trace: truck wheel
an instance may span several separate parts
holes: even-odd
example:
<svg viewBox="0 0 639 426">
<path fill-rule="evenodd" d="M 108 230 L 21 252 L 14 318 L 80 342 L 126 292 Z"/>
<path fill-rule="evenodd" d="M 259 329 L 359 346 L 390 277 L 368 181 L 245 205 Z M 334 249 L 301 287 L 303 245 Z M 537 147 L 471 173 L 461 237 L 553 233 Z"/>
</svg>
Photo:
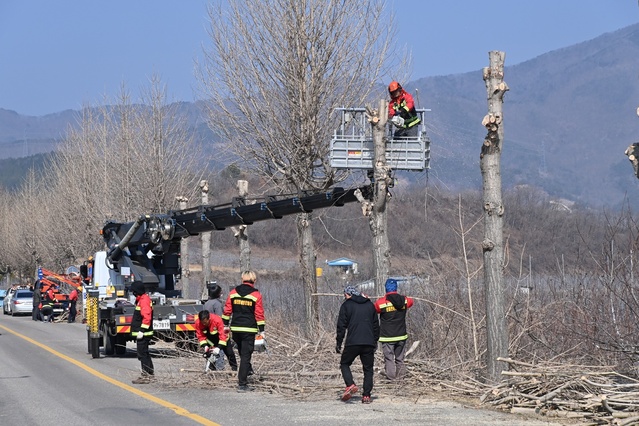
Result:
<svg viewBox="0 0 639 426">
<path fill-rule="evenodd" d="M 116 355 L 124 355 L 126 352 L 126 339 L 125 335 L 117 334 L 115 340 L 115 351 Z"/>
<path fill-rule="evenodd" d="M 116 343 L 116 336 L 112 335 L 109 325 L 105 322 L 102 327 L 102 331 L 104 343 L 104 349 L 105 355 L 112 355 L 115 353 Z"/>
<path fill-rule="evenodd" d="M 89 340 L 89 344 L 90 352 L 92 356 L 92 358 L 100 358 L 100 352 L 99 347 L 100 349 L 99 341 L 99 337 L 90 337 Z"/>
</svg>

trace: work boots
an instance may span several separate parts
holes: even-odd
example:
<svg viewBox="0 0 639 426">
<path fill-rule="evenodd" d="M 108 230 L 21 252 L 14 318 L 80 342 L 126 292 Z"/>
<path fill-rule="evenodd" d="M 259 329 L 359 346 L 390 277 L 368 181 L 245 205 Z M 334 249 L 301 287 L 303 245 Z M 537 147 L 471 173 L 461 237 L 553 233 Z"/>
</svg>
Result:
<svg viewBox="0 0 639 426">
<path fill-rule="evenodd" d="M 142 375 L 136 379 L 132 380 L 132 383 L 135 384 L 147 384 L 151 383 L 154 379 L 154 377 L 150 375 L 146 375 L 144 374 Z"/>
</svg>

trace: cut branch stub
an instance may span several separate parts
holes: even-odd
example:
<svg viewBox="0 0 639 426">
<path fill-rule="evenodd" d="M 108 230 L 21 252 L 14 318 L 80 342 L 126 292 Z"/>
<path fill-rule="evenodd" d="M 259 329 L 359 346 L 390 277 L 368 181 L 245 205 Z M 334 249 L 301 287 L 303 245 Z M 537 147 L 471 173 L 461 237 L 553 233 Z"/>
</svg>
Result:
<svg viewBox="0 0 639 426">
<path fill-rule="evenodd" d="M 502 116 L 499 114 L 492 114 L 492 113 L 484 116 L 482 120 L 482 125 L 490 130 L 494 131 L 498 128 L 494 125 L 498 125 L 502 123 Z"/>
<path fill-rule="evenodd" d="M 494 249 L 495 245 L 493 241 L 487 239 L 482 241 L 482 250 L 485 251 L 490 251 Z"/>
</svg>

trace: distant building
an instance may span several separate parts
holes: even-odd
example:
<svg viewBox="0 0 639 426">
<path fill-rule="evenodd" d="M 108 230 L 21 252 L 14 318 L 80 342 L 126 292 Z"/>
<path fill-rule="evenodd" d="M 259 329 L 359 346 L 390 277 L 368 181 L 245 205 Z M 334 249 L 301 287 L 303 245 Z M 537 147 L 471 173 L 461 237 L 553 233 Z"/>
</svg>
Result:
<svg viewBox="0 0 639 426">
<path fill-rule="evenodd" d="M 327 259 L 326 264 L 330 267 L 334 267 L 338 268 L 338 271 L 345 274 L 351 274 L 355 275 L 359 273 L 358 270 L 358 263 L 351 259 L 344 257 L 343 257 L 329 261 Z"/>
</svg>

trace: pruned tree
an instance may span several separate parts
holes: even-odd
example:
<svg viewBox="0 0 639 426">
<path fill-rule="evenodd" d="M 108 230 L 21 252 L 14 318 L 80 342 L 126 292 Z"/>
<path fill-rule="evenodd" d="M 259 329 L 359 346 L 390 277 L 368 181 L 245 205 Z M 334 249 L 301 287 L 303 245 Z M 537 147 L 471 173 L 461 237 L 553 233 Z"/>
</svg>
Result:
<svg viewBox="0 0 639 426">
<path fill-rule="evenodd" d="M 299 193 L 306 190 L 325 190 L 346 177 L 348 172 L 331 169 L 328 157 L 330 136 L 337 123 L 331 115 L 336 106 L 362 105 L 385 72 L 389 57 L 394 53 L 394 26 L 381 1 L 351 2 L 340 0 L 269 0 L 257 2 L 230 0 L 209 8 L 211 46 L 205 50 L 205 62 L 200 69 L 200 81 L 209 106 L 209 125 L 222 136 L 229 147 L 245 161 L 246 166 L 267 179 L 281 193 Z M 311 231 L 312 214 L 301 212 L 296 221 L 300 267 L 306 303 L 307 332 L 311 333 L 319 320 L 317 298 L 311 296 L 317 289 L 314 240 Z"/>
<path fill-rule="evenodd" d="M 240 271 L 250 271 L 250 259 L 251 249 L 249 241 L 248 229 L 246 225 L 242 225 L 232 228 L 233 233 L 239 248 L 240 256 Z M 244 180 L 238 180 L 237 182 L 238 196 L 245 199 L 248 195 L 248 181 Z"/>
<path fill-rule="evenodd" d="M 496 381 L 500 379 L 501 371 L 508 369 L 508 364 L 497 359 L 501 357 L 507 357 L 509 337 L 505 314 L 504 263 L 503 238 L 503 221 L 504 207 L 502 197 L 501 172 L 500 167 L 501 153 L 504 135 L 503 125 L 503 97 L 509 88 L 503 80 L 505 52 L 497 51 L 489 51 L 490 66 L 483 69 L 483 78 L 487 89 L 488 105 L 488 113 L 482 121 L 488 132 L 481 149 L 480 164 L 483 184 L 484 238 L 482 244 L 484 263 L 484 280 L 486 307 L 487 349 L 487 371 L 489 379 Z"/>
<path fill-rule="evenodd" d="M 384 294 L 384 284 L 389 275 L 390 267 L 390 248 L 388 232 L 388 215 L 387 204 L 390 198 L 389 187 L 392 180 L 391 170 L 386 160 L 386 131 L 388 104 L 385 100 L 380 100 L 377 110 L 367 106 L 367 117 L 373 128 L 374 160 L 373 178 L 374 186 L 373 202 L 369 204 L 359 197 L 359 201 L 370 211 L 369 224 L 373 238 L 373 262 L 375 273 L 375 294 Z"/>
</svg>

